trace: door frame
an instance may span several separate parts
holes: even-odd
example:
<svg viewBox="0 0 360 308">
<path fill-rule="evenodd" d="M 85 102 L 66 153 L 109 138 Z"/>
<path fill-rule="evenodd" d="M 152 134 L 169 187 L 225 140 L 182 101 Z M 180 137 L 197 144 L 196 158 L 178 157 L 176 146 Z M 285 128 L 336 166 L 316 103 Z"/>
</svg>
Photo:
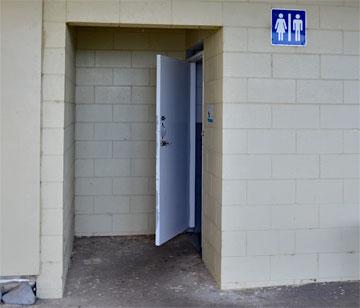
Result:
<svg viewBox="0 0 360 308">
<path fill-rule="evenodd" d="M 197 62 L 202 61 L 202 68 L 201 72 L 202 76 L 202 84 L 201 89 L 202 93 L 201 102 L 201 113 L 202 111 L 201 120 L 201 136 L 204 137 L 204 110 L 205 106 L 204 101 L 204 65 L 203 61 L 204 57 L 204 52 L 202 48 L 201 50 L 192 55 L 186 59 L 187 62 L 194 63 L 190 78 L 191 83 L 190 87 L 190 104 L 195 108 L 190 108 L 190 112 L 193 112 L 191 119 L 191 123 L 195 125 L 195 134 L 193 134 L 194 138 L 189 140 L 193 143 L 191 145 L 194 149 L 194 155 L 190 156 L 193 158 L 193 164 L 189 167 L 193 166 L 193 172 L 196 172 L 196 121 L 197 93 L 197 72 L 196 65 L 197 67 Z M 202 254 L 202 231 L 203 213 L 204 191 L 204 160 L 203 162 L 204 152 L 203 141 L 202 139 L 201 155 L 202 159 L 201 174 L 201 213 L 200 246 L 200 254 Z M 195 199 L 194 202 L 194 211 L 193 209 L 194 217 L 194 228 L 196 227 L 195 222 L 196 208 Z M 195 180 L 193 184 L 195 188 Z M 194 94 L 193 97 L 191 94 Z M 193 178 L 196 179 L 196 177 Z"/>
</svg>

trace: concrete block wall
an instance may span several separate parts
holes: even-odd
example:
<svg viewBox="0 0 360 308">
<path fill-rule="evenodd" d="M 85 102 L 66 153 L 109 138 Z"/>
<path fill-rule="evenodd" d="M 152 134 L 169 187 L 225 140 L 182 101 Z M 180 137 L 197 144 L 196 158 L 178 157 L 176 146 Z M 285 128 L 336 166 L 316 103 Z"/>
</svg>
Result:
<svg viewBox="0 0 360 308">
<path fill-rule="evenodd" d="M 0 182 L 0 276 L 35 275 L 39 274 L 40 242 L 40 143 L 41 78 L 42 30 L 42 2 L 34 0 L 24 2 L 16 1 L 0 1 L 0 43 L 1 47 L 0 58 Z"/>
<path fill-rule="evenodd" d="M 72 252 L 75 226 L 75 90 L 76 72 L 75 67 L 77 34 L 75 28 L 69 28 L 68 26 L 66 34 L 66 44 L 65 49 L 66 53 L 65 66 L 65 95 L 64 118 L 64 172 L 63 195 L 63 287 L 65 287 L 66 278 Z"/>
<path fill-rule="evenodd" d="M 51 154 L 52 160 L 48 161 L 48 155 L 42 155 L 42 181 L 41 185 L 42 209 L 49 209 L 47 217 L 42 217 L 42 226 L 46 226 L 49 234 L 60 234 L 61 226 L 71 226 L 71 221 L 63 223 L 63 219 L 68 219 L 64 197 L 65 191 L 71 189 L 62 185 L 65 161 L 63 148 L 65 141 L 64 131 L 65 123 L 65 95 L 63 91 L 65 84 L 65 68 L 63 54 L 69 53 L 65 47 L 66 28 L 64 23 L 70 15 L 66 10 L 67 4 L 63 1 L 44 1 L 44 37 L 46 37 L 43 50 L 49 52 L 46 58 L 44 55 L 44 63 L 53 67 L 48 73 L 44 68 L 43 94 L 42 116 L 42 133 L 46 134 L 48 128 L 59 130 L 53 133 L 53 138 L 44 139 L 43 145 Z M 42 257 L 40 274 L 38 278 L 38 293 L 40 297 L 45 298 L 61 297 L 66 276 L 65 264 L 69 249 L 62 250 L 66 247 L 71 245 L 59 245 L 60 241 L 54 241 L 55 237 L 42 240 Z M 99 30 L 90 33 L 86 41 L 97 42 L 97 47 L 91 46 L 92 51 L 104 48 L 108 50 L 112 48 L 105 44 L 107 38 L 102 36 L 103 32 Z M 156 52 L 178 44 L 178 39 L 172 40 L 167 36 L 166 41 L 159 39 L 154 47 Z M 180 53 L 172 49 L 167 54 L 177 57 L 183 57 L 184 51 Z M 63 229 L 63 237 L 66 243 L 70 243 L 66 234 L 71 234 L 71 229 Z M 150 83 L 154 86 L 154 71 L 151 67 Z M 141 100 L 148 93 L 139 93 L 136 99 Z M 136 50 L 136 43 L 129 41 L 131 50 Z M 56 174 L 53 180 L 47 180 L 47 174 Z M 128 40 L 127 36 L 118 38 L 123 42 Z M 145 130 L 139 130 L 139 134 L 146 134 Z M 140 63 L 140 65 L 149 65 L 149 62 Z M 47 252 L 53 251 L 51 258 Z M 126 226 L 126 222 L 122 221 L 121 225 Z M 139 41 L 140 34 L 135 41 Z M 138 148 L 140 152 L 145 148 Z M 58 219 L 60 213 L 64 214 Z M 134 82 L 139 81 L 135 77 Z M 85 45 L 83 49 L 89 48 Z M 191 31 L 187 33 L 192 35 Z M 148 61 L 148 57 L 144 59 Z"/>
<path fill-rule="evenodd" d="M 41 130 L 42 136 L 41 159 L 41 233 L 40 274 L 37 281 L 38 295 L 43 298 L 54 298 L 62 296 L 71 255 L 74 232 L 74 199 L 75 145 L 74 141 L 75 125 L 75 57 L 76 35 L 74 29 L 67 27 L 65 23 L 61 22 L 61 16 L 64 16 L 66 8 L 62 1 L 44 1 L 43 30 L 42 87 L 42 117 Z"/>
<path fill-rule="evenodd" d="M 76 61 L 76 199 L 76 236 L 105 235 L 153 234 L 155 222 L 155 131 L 156 121 L 155 116 L 156 54 L 163 54 L 183 59 L 185 55 L 185 30 L 137 29 L 127 28 L 113 29 L 79 28 Z"/>
<path fill-rule="evenodd" d="M 359 221 L 354 221 L 358 215 L 358 125 L 356 115 L 359 101 L 358 60 L 359 54 L 358 1 L 338 0 L 239 1 L 186 1 L 182 0 L 142 1 L 112 0 L 108 1 L 44 0 L 44 53 L 48 51 L 47 66 L 51 63 L 57 73 L 43 73 L 42 133 L 48 128 L 64 128 L 64 98 L 65 68 L 60 54 L 50 53 L 50 49 L 65 52 L 65 23 L 96 25 L 114 25 L 123 24 L 155 26 L 223 27 L 218 45 L 224 46 L 206 69 L 209 75 L 223 76 L 223 81 L 208 80 L 205 101 L 215 104 L 215 124 L 208 138 L 205 132 L 207 173 L 204 198 L 207 223 L 204 256 L 205 263 L 223 288 L 231 288 L 324 280 L 355 279 L 359 269 L 357 240 Z M 55 140 L 43 137 L 42 149 L 53 153 L 43 152 L 41 158 L 41 208 L 54 211 L 46 217 L 42 212 L 42 229 L 52 233 L 63 228 L 56 216 L 63 211 L 63 133 L 61 129 Z M 269 41 L 270 7 L 307 8 L 310 39 L 306 48 L 272 47 Z M 41 274 L 38 281 L 40 297 L 56 297 L 62 294 L 63 255 L 62 248 L 53 253 L 57 256 L 53 261 L 48 257 L 53 242 L 44 239 L 41 244 Z M 94 31 L 88 39 L 99 42 L 102 48 L 111 49 L 101 31 Z M 219 115 L 224 120 L 220 127 L 216 122 Z"/>
<path fill-rule="evenodd" d="M 40 296 L 49 297 L 61 297 L 63 283 L 62 279 L 63 265 L 63 204 L 64 144 L 64 121 L 65 99 L 65 49 L 66 25 L 62 23 L 47 22 L 46 5 L 44 11 L 43 32 L 44 36 L 43 49 L 42 90 L 42 126 L 41 187 L 41 243 L 40 274 L 38 278 L 38 291 Z"/>
<path fill-rule="evenodd" d="M 222 178 L 222 127 L 223 123 L 222 114 L 222 95 L 223 51 L 222 47 L 223 35 L 223 30 L 219 30 L 204 39 L 204 57 L 203 61 L 204 71 L 204 102 L 203 125 L 204 134 L 203 141 L 203 181 L 202 204 L 202 246 L 203 252 L 202 257 L 208 269 L 215 278 L 219 282 L 221 278 L 221 222 Z M 210 105 L 213 111 L 214 123 L 208 123 L 207 118 L 207 111 Z"/>
<path fill-rule="evenodd" d="M 223 2 L 224 37 L 223 98 L 222 214 L 221 287 L 226 288 L 235 288 L 334 280 L 359 279 L 359 49 L 359 10 L 357 2 L 331 1 L 299 1 L 295 4 L 269 4 L 264 0 L 257 3 Z M 271 7 L 306 8 L 308 16 L 308 46 L 304 48 L 272 47 L 269 40 L 269 14 Z"/>
</svg>

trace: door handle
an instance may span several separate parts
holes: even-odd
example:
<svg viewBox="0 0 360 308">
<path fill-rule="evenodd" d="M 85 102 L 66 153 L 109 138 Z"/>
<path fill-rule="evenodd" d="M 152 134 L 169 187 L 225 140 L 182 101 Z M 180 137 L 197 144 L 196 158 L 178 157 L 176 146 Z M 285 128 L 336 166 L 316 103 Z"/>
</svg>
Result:
<svg viewBox="0 0 360 308">
<path fill-rule="evenodd" d="M 162 146 L 163 147 L 172 144 L 168 141 L 164 140 L 164 139 L 166 135 L 166 128 L 164 124 L 164 122 L 166 119 L 165 115 L 161 116 L 161 122 L 160 133 L 161 137 L 160 146 Z"/>
</svg>

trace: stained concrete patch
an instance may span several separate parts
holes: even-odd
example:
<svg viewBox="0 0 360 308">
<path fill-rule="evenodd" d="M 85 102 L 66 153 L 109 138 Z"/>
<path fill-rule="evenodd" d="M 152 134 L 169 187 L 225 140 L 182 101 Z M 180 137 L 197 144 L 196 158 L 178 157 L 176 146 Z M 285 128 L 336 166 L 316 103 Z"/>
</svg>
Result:
<svg viewBox="0 0 360 308">
<path fill-rule="evenodd" d="M 75 240 L 73 257 L 68 276 L 67 285 L 64 298 L 60 300 L 39 300 L 34 307 L 103 307 L 236 307 L 304 307 L 309 308 L 322 307 L 359 307 L 359 282 L 343 282 L 310 284 L 298 287 L 281 287 L 261 288 L 238 291 L 220 291 L 206 269 L 199 255 L 188 240 L 187 236 L 182 235 L 160 247 L 155 247 L 153 237 L 112 237 L 80 238 Z"/>
</svg>

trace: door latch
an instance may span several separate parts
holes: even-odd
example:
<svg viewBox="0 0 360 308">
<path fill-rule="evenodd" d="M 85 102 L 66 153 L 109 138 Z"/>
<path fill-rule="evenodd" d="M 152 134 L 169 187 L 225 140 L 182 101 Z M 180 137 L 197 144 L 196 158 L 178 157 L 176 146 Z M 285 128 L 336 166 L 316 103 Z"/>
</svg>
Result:
<svg viewBox="0 0 360 308">
<path fill-rule="evenodd" d="M 161 140 L 160 144 L 162 147 L 165 146 L 172 144 L 171 143 L 165 140 Z"/>
</svg>

